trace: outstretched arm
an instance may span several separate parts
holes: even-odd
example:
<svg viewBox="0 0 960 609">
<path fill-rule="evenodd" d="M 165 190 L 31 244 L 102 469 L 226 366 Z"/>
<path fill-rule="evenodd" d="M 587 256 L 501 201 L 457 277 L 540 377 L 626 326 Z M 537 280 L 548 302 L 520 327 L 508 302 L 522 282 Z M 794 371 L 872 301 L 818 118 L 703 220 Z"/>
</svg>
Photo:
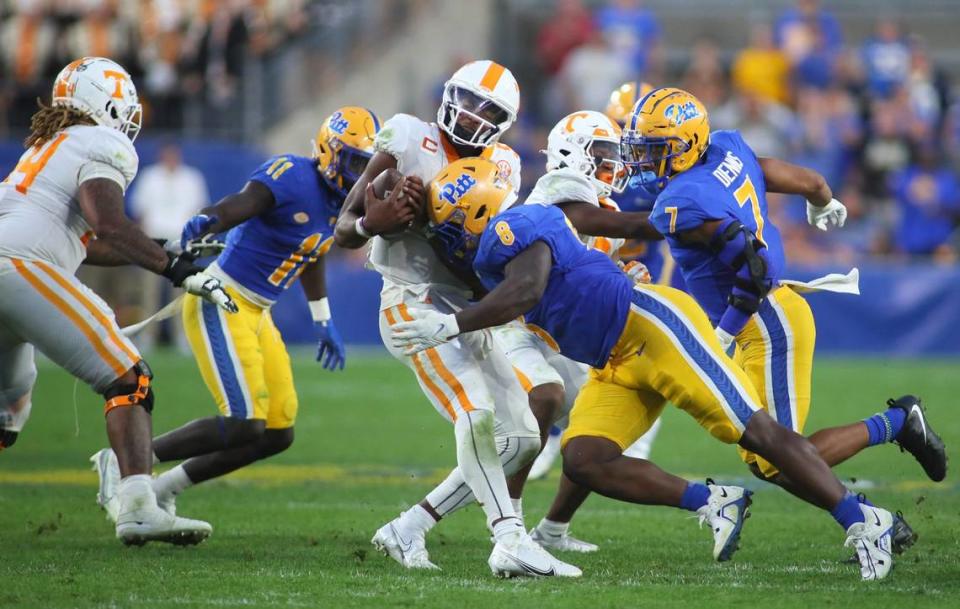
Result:
<svg viewBox="0 0 960 609">
<path fill-rule="evenodd" d="M 663 239 L 662 235 L 649 223 L 649 212 L 621 212 L 599 208 L 589 203 L 579 201 L 558 204 L 578 232 L 586 235 L 616 238 L 630 238 L 646 240 L 659 240 Z"/>
<path fill-rule="evenodd" d="M 207 232 L 212 234 L 224 232 L 244 222 L 265 212 L 275 205 L 275 197 L 268 187 L 256 180 L 251 180 L 246 183 L 241 191 L 226 196 L 212 206 L 203 209 L 198 213 L 216 219 L 207 229 Z"/>
<path fill-rule="evenodd" d="M 515 319 L 535 306 L 540 301 L 547 284 L 552 263 L 552 254 L 548 245 L 542 241 L 536 241 L 505 266 L 505 279 L 477 303 L 456 313 L 457 325 L 461 333 L 502 325 Z"/>
<path fill-rule="evenodd" d="M 508 263 L 504 270 L 505 279 L 476 304 L 453 314 L 443 314 L 430 309 L 409 309 L 411 319 L 394 325 L 392 329 L 392 341 L 395 347 L 411 354 L 442 344 L 460 334 L 506 324 L 532 308 L 540 301 L 547 284 L 552 263 L 552 254 L 548 245 L 540 240 L 528 247 Z"/>
<path fill-rule="evenodd" d="M 758 161 L 763 172 L 768 192 L 802 195 L 813 205 L 820 207 L 827 205 L 833 198 L 832 192 L 824 177 L 816 171 L 781 160 L 762 156 Z"/>
</svg>

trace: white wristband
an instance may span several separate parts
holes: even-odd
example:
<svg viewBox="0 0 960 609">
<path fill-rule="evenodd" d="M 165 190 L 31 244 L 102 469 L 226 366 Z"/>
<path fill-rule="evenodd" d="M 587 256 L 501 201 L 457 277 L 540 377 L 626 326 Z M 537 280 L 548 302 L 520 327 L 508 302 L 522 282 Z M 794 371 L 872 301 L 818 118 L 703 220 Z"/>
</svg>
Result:
<svg viewBox="0 0 960 609">
<path fill-rule="evenodd" d="M 366 229 L 363 225 L 363 216 L 362 216 L 356 220 L 355 225 L 355 230 L 357 234 L 364 238 L 369 239 L 373 237 L 374 235 L 368 231 Z"/>
<path fill-rule="evenodd" d="M 314 322 L 320 323 L 329 321 L 331 318 L 331 313 L 327 296 L 317 300 L 307 302 Z"/>
</svg>

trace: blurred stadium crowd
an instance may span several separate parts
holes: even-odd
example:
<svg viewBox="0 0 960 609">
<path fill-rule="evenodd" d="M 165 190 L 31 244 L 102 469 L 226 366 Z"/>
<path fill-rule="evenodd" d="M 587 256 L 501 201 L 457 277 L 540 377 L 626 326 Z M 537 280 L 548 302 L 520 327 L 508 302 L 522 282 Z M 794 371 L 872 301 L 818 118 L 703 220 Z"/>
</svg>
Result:
<svg viewBox="0 0 960 609">
<path fill-rule="evenodd" d="M 827 260 L 854 260 L 877 255 L 952 263 L 957 260 L 960 205 L 960 104 L 946 74 L 932 61 L 922 36 L 904 30 L 894 16 L 866 16 L 874 25 L 873 34 L 861 40 L 850 39 L 826 2 L 798 0 L 768 21 L 753 21 L 747 45 L 728 53 L 710 36 L 699 36 L 686 53 L 672 48 L 655 11 L 636 0 L 617 0 L 587 4 L 577 0 L 559 0 L 554 13 L 541 25 L 532 46 L 543 77 L 539 101 L 521 111 L 527 127 L 509 138 L 530 164 L 543 165 L 535 156 L 545 130 L 566 113 L 582 108 L 605 108 L 610 91 L 626 80 L 643 80 L 655 86 L 681 86 L 698 96 L 710 110 L 713 129 L 739 129 L 758 154 L 788 159 L 821 171 L 851 213 L 845 230 L 818 236 L 806 227 L 803 205 L 771 203 L 794 263 L 815 263 Z"/>
</svg>

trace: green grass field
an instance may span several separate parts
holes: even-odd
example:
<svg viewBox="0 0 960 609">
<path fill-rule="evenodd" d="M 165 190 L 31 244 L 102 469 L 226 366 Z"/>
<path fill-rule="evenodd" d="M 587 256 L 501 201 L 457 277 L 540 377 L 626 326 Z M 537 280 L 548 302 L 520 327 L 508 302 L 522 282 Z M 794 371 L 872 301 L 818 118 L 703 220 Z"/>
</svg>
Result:
<svg viewBox="0 0 960 609">
<path fill-rule="evenodd" d="M 43 364 L 35 394 L 33 417 L 16 446 L 0 455 L 0 606 L 21 608 L 152 607 L 584 607 L 891 607 L 960 607 L 960 499 L 954 473 L 938 486 L 928 482 L 913 458 L 890 445 L 871 449 L 837 471 L 881 505 L 902 510 L 921 537 L 885 582 L 861 583 L 855 566 L 844 563 L 843 534 L 829 516 L 747 476 L 733 449 L 715 442 L 682 413 L 669 410 L 652 459 L 672 471 L 691 478 L 740 481 L 757 490 L 752 517 L 745 526 L 740 552 L 730 564 L 712 563 L 710 533 L 680 510 L 634 506 L 596 497 L 590 498 L 573 526 L 577 535 L 602 545 L 596 555 L 564 555 L 585 571 L 578 581 L 497 580 L 490 575 L 485 561 L 491 548 L 478 507 L 466 509 L 437 526 L 428 538 L 428 548 L 442 572 L 407 572 L 373 550 L 368 541 L 376 528 L 418 499 L 454 464 L 451 428 L 425 403 L 409 371 L 386 357 L 352 355 L 345 373 L 327 373 L 306 357 L 294 362 L 300 401 L 297 441 L 287 453 L 238 474 L 188 490 L 177 503 L 180 513 L 209 520 L 216 527 L 212 538 L 196 548 L 181 548 L 152 544 L 137 549 L 122 546 L 95 503 L 96 479 L 86 459 L 105 442 L 99 398 L 58 370 Z M 810 430 L 861 418 L 878 410 L 886 398 L 910 391 L 921 395 L 949 447 L 960 445 L 960 418 L 956 417 L 957 361 L 863 361 L 823 359 L 817 362 Z M 213 411 L 192 361 L 171 355 L 151 356 L 158 398 L 154 430 L 163 431 Z M 556 472 L 551 479 L 530 484 L 524 501 L 529 526 L 541 518 L 556 485 Z"/>
</svg>

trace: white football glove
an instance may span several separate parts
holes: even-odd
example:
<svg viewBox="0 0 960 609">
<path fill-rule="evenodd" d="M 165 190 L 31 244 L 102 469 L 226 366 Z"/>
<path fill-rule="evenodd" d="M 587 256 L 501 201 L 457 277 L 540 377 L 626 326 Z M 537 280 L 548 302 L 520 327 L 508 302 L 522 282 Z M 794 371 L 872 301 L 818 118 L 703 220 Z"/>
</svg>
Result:
<svg viewBox="0 0 960 609">
<path fill-rule="evenodd" d="M 834 225 L 842 228 L 847 217 L 847 211 L 845 206 L 841 202 L 834 198 L 826 205 L 822 207 L 815 206 L 808 201 L 806 203 L 807 219 L 809 224 L 823 231 L 827 230 L 830 224 Z"/>
<path fill-rule="evenodd" d="M 412 320 L 398 323 L 392 327 L 392 343 L 395 348 L 402 349 L 405 354 L 410 355 L 442 344 L 457 336 L 460 332 L 455 316 L 451 314 L 443 314 L 431 309 L 418 309 L 414 308 L 409 311 Z"/>
<path fill-rule="evenodd" d="M 211 303 L 231 313 L 237 313 L 239 309 L 236 304 L 223 288 L 221 282 L 217 279 L 203 272 L 198 272 L 183 279 L 182 288 L 189 293 L 198 296 Z"/>
<path fill-rule="evenodd" d="M 722 349 L 725 354 L 729 354 L 730 348 L 734 341 L 735 337 L 731 335 L 720 327 L 715 328 L 715 333 L 720 343 Z"/>
<path fill-rule="evenodd" d="M 652 283 L 652 277 L 646 265 L 636 260 L 634 260 L 627 263 L 621 267 L 623 272 L 631 279 L 632 279 L 635 285 L 642 284 L 648 284 Z"/>
</svg>

